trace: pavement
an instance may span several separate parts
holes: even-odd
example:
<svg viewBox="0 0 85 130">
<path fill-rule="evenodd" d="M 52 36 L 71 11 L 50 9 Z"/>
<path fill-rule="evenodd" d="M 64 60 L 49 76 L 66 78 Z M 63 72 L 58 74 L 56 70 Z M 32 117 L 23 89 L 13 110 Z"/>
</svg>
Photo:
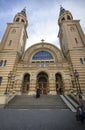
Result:
<svg viewBox="0 0 85 130">
<path fill-rule="evenodd" d="M 35 110 L 31 109 L 23 109 L 25 110 L 19 109 L 0 109 L 0 130 L 85 130 L 85 123 L 83 124 L 80 122 L 76 121 L 75 114 L 76 113 L 74 113 L 68 109 L 33 109 Z"/>
</svg>

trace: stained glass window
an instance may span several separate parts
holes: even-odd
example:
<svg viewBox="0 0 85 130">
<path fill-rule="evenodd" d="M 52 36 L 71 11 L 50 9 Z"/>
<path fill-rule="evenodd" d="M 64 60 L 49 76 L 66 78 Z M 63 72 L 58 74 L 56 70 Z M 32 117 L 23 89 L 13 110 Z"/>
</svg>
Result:
<svg viewBox="0 0 85 130">
<path fill-rule="evenodd" d="M 49 52 L 43 51 L 39 51 L 41 52 L 37 52 L 33 57 L 32 60 L 52 60 L 53 58 L 53 57 Z"/>
</svg>

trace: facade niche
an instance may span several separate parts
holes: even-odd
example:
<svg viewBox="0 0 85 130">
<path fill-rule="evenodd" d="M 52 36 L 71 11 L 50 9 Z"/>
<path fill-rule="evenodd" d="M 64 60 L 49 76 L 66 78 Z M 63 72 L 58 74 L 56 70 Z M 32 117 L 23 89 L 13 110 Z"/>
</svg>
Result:
<svg viewBox="0 0 85 130">
<path fill-rule="evenodd" d="M 55 76 L 56 86 L 56 90 L 57 94 L 62 94 L 63 92 L 63 86 L 62 75 L 59 73 L 58 72 Z"/>
<path fill-rule="evenodd" d="M 22 93 L 28 93 L 30 85 L 30 74 L 26 73 L 24 76 L 23 80 L 22 89 Z"/>
</svg>

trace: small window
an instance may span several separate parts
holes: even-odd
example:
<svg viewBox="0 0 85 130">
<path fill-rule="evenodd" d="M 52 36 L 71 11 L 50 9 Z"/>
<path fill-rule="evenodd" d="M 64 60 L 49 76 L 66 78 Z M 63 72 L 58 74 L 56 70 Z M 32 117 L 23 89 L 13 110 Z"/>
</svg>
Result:
<svg viewBox="0 0 85 130">
<path fill-rule="evenodd" d="M 76 39 L 75 37 L 75 42 L 78 43 L 77 37 Z"/>
<path fill-rule="evenodd" d="M 62 20 L 63 21 L 66 19 L 63 17 Z"/>
<path fill-rule="evenodd" d="M 4 61 L 4 66 L 6 66 L 7 60 Z"/>
<path fill-rule="evenodd" d="M 17 17 L 16 22 L 19 22 L 19 18 L 18 19 Z"/>
<path fill-rule="evenodd" d="M 83 59 L 81 57 L 80 60 L 81 64 L 83 64 Z"/>
<path fill-rule="evenodd" d="M 2 77 L 0 75 L 0 86 L 2 82 Z"/>
<path fill-rule="evenodd" d="M 3 66 L 3 60 L 0 61 L 0 66 Z"/>
<path fill-rule="evenodd" d="M 70 16 L 68 14 L 67 19 L 67 20 L 71 20 Z"/>
<path fill-rule="evenodd" d="M 84 64 L 85 62 L 85 57 L 84 59 Z"/>
<path fill-rule="evenodd" d="M 12 43 L 12 40 L 9 41 L 9 47 Z"/>
<path fill-rule="evenodd" d="M 23 18 L 21 21 L 22 22 L 24 22 Z"/>
</svg>

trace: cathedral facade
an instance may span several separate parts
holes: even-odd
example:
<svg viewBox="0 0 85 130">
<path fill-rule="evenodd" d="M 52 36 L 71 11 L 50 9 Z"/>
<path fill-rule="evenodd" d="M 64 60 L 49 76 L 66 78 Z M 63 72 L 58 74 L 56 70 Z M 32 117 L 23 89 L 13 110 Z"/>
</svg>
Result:
<svg viewBox="0 0 85 130">
<path fill-rule="evenodd" d="M 79 20 L 74 20 L 72 15 L 70 11 L 66 10 L 62 7 L 61 7 L 58 21 L 59 27 L 59 31 L 58 36 L 60 41 L 60 45 L 61 49 L 60 49 L 56 46 L 50 43 L 48 43 L 43 40 L 39 43 L 33 45 L 26 50 L 25 51 L 26 40 L 28 37 L 26 29 L 28 24 L 26 13 L 26 10 L 24 9 L 19 13 L 16 14 L 14 18 L 13 23 L 9 23 L 7 24 L 7 28 L 0 44 L 0 94 L 9 94 L 14 92 L 17 94 L 22 94 L 31 95 L 36 94 L 36 90 L 38 86 L 40 89 L 40 93 L 45 95 L 52 94 L 52 95 L 59 94 L 69 93 L 72 92 L 77 94 L 78 93 L 85 93 L 85 36 L 80 25 Z"/>
</svg>

